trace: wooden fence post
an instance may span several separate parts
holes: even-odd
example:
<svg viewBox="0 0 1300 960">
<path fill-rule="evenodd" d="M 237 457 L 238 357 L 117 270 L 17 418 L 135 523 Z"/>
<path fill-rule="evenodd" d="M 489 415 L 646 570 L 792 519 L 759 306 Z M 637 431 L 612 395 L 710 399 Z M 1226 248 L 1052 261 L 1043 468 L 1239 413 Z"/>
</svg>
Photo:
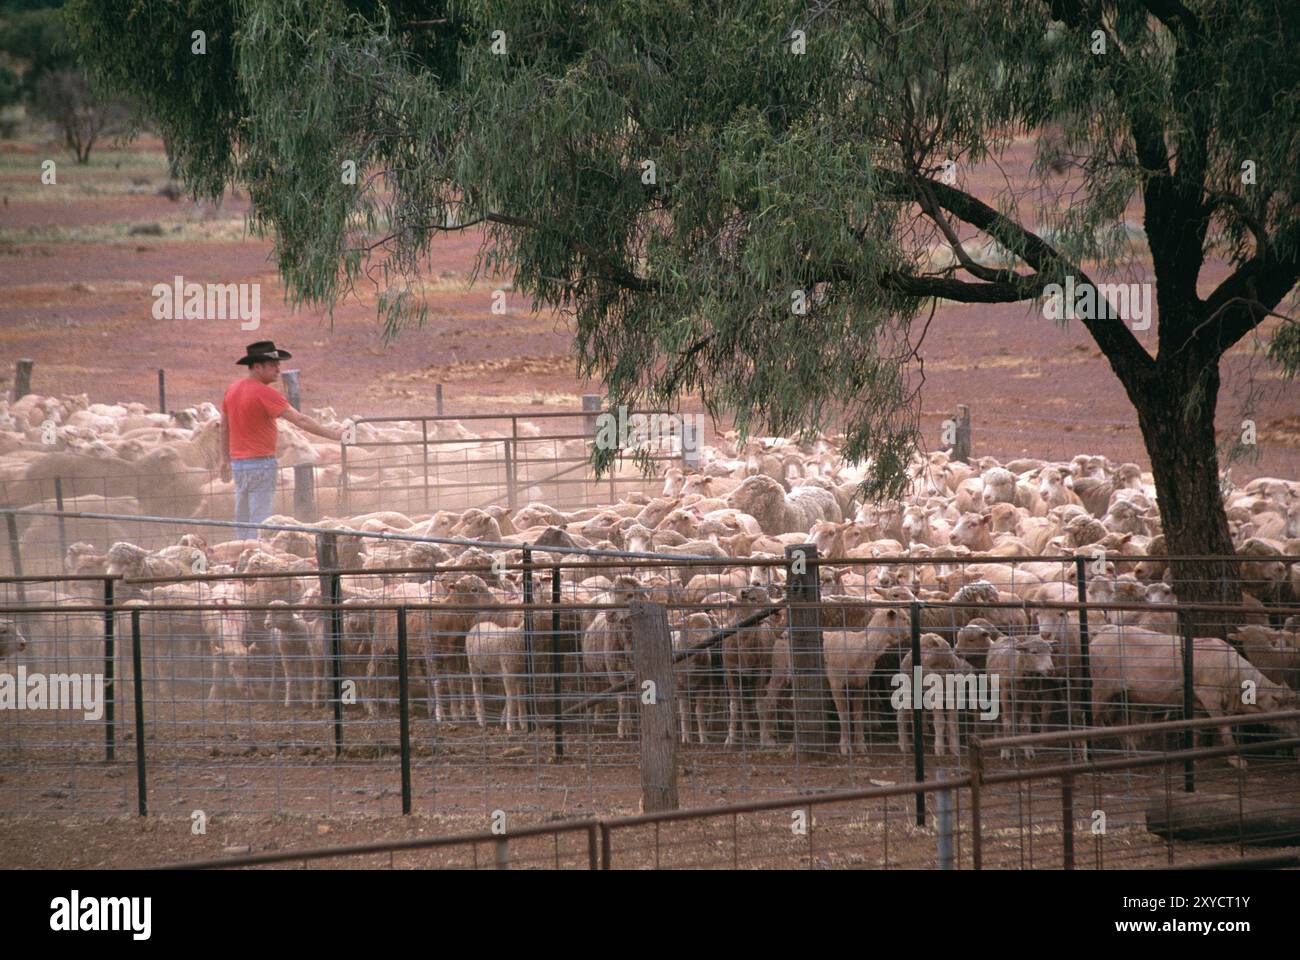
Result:
<svg viewBox="0 0 1300 960">
<path fill-rule="evenodd" d="M 164 414 L 167 412 L 166 403 L 165 380 L 165 371 L 162 367 L 157 370 L 158 378 L 159 412 Z"/>
<path fill-rule="evenodd" d="M 61 569 L 66 569 L 68 545 L 65 517 L 63 515 L 65 509 L 61 477 L 56 476 L 54 480 L 56 509 L 59 515 L 57 520 L 61 553 Z"/>
<path fill-rule="evenodd" d="M 16 367 L 13 398 L 15 402 L 31 392 L 31 376 L 35 360 L 28 358 L 17 359 Z"/>
<path fill-rule="evenodd" d="M 296 519 L 309 523 L 317 520 L 317 513 L 314 480 L 314 465 L 299 465 L 294 467 L 294 515 Z M 282 372 L 285 388 L 286 397 L 293 408 L 300 411 L 300 370 L 296 369 Z"/>
<path fill-rule="evenodd" d="M 601 396 L 592 394 L 583 394 L 582 399 L 582 409 L 585 415 L 583 419 L 583 432 L 586 442 L 585 453 L 589 455 L 595 444 L 598 414 L 601 409 Z M 584 483 L 583 490 L 583 497 L 589 499 L 592 495 L 592 490 Z M 611 464 L 610 475 L 610 483 L 613 484 L 614 472 L 613 466 Z M 560 489 L 557 485 L 557 494 Z"/>
<path fill-rule="evenodd" d="M 639 704 L 643 812 L 649 813 L 678 809 L 676 752 L 678 739 L 676 694 L 672 669 L 673 655 L 665 605 L 633 598 L 629 603 L 630 627 L 636 680 L 632 691 Z"/>
<path fill-rule="evenodd" d="M 957 410 L 955 438 L 952 459 L 959 461 L 969 463 L 971 458 L 971 430 L 970 409 L 968 405 L 958 405 Z"/>
<path fill-rule="evenodd" d="M 435 386 L 436 413 L 439 417 L 444 415 L 443 384 L 438 382 Z"/>
<path fill-rule="evenodd" d="M 15 514 L 10 510 L 5 516 L 9 545 L 12 573 L 14 577 L 20 578 L 24 575 L 21 556 L 21 549 Z M 22 580 L 18 579 L 15 583 L 15 593 L 20 605 L 26 603 L 25 586 Z"/>
<path fill-rule="evenodd" d="M 329 647 L 326 653 L 331 665 L 331 675 L 335 758 L 341 755 L 343 738 L 342 723 L 342 696 L 343 670 L 341 644 L 342 612 L 337 606 L 327 612 L 327 635 L 329 639 Z M 316 535 L 317 564 L 319 572 L 320 594 L 321 602 L 335 605 L 342 603 L 337 544 L 337 534 L 331 531 L 324 531 Z"/>
<path fill-rule="evenodd" d="M 594 441 L 597 425 L 597 416 L 601 409 L 601 395 L 585 394 L 582 398 L 582 411 L 588 415 L 584 417 L 584 433 Z"/>
<path fill-rule="evenodd" d="M 702 439 L 693 415 L 679 415 L 682 469 L 698 469 L 700 465 Z"/>
<path fill-rule="evenodd" d="M 828 724 L 829 690 L 826 678 L 819 610 L 818 606 L 799 606 L 795 604 L 816 604 L 820 602 L 820 585 L 816 561 L 818 553 L 814 544 L 795 544 L 786 547 L 785 552 L 789 565 L 787 577 L 787 596 L 795 720 L 795 744 L 797 754 L 826 753 L 829 748 Z"/>
</svg>

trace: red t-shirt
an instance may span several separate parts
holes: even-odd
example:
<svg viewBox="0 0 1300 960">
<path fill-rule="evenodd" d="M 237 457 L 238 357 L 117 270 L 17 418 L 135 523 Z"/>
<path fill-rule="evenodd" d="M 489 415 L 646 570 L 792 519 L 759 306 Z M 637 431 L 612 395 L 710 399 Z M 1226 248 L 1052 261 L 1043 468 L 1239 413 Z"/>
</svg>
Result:
<svg viewBox="0 0 1300 960">
<path fill-rule="evenodd" d="M 275 457 L 277 441 L 276 417 L 290 405 L 284 396 L 270 387 L 250 377 L 244 377 L 227 388 L 222 405 L 222 415 L 228 424 L 230 455 L 232 459 Z"/>
</svg>

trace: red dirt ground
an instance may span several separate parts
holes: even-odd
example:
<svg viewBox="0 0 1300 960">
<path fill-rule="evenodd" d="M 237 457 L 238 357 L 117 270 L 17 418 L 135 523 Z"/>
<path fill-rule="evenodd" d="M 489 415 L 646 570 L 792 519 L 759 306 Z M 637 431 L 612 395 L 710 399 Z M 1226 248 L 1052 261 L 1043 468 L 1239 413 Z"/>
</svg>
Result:
<svg viewBox="0 0 1300 960">
<path fill-rule="evenodd" d="M 87 170 L 60 161 L 59 186 L 40 193 L 39 164 L 48 149 L 0 142 L 0 389 L 10 390 L 14 359 L 35 358 L 34 388 L 41 393 L 87 393 L 96 401 L 138 400 L 156 405 L 156 369 L 166 368 L 169 408 L 215 399 L 238 371 L 233 362 L 248 341 L 270 338 L 291 351 L 303 374 L 304 406 L 333 405 L 343 415 L 433 413 L 434 384 L 444 383 L 448 413 L 474 413 L 526 408 L 577 409 L 579 395 L 601 389 L 578 381 L 564 322 L 512 296 L 507 316 L 489 312 L 494 281 L 465 286 L 480 238 L 472 233 L 440 239 L 430 252 L 429 324 L 385 345 L 375 316 L 373 292 L 339 307 L 332 320 L 319 312 L 290 313 L 266 241 L 236 238 L 246 202 L 230 197 L 216 213 L 155 195 L 166 176 L 158 143 L 145 140 L 128 151 L 102 152 Z M 1119 384 L 1079 323 L 1064 329 L 1043 319 L 1034 306 L 943 306 L 938 310 L 925 340 L 924 426 L 937 447 L 940 422 L 964 402 L 972 407 L 976 455 L 1067 457 L 1083 451 L 1144 462 L 1136 421 Z M 340 819 L 303 816 L 237 817 L 220 823 L 207 838 L 191 838 L 181 806 L 143 824 L 128 816 L 76 815 L 62 820 L 0 817 L 0 866 L 129 866 L 220 854 L 225 844 L 271 849 L 481 829 L 482 816 L 427 817 Z M 1260 459 L 1233 469 L 1237 481 L 1256 475 L 1300 476 L 1300 405 L 1297 395 L 1243 346 L 1225 360 L 1219 427 L 1236 431 L 1249 367 L 1267 391 L 1256 406 Z M 150 288 L 181 274 L 189 281 L 261 282 L 262 323 L 257 331 L 240 331 L 238 321 L 154 321 Z M 162 236 L 126 236 L 124 226 L 157 222 Z M 391 790 L 386 789 L 370 813 L 393 810 Z M 526 787 L 504 806 L 526 807 L 533 791 Z M 1166 848 L 1147 839 L 1149 862 L 1160 862 Z M 926 837 L 913 862 L 927 863 L 934 840 Z M 1224 273 L 1222 265 L 1211 265 L 1203 281 L 1206 289 Z M 732 778 L 728 792 L 753 795 L 752 786 Z M 847 785 L 839 769 L 822 786 Z M 993 178 L 975 173 L 976 187 L 992 185 Z M 136 194 L 124 192 L 134 176 L 142 180 Z M 1139 335 L 1154 350 L 1155 329 Z"/>
<path fill-rule="evenodd" d="M 0 385 L 8 390 L 14 357 L 36 359 L 35 390 L 56 393 L 88 392 L 94 401 L 137 400 L 156 405 L 156 368 L 167 369 L 168 405 L 177 407 L 216 397 L 237 371 L 232 362 L 248 340 L 270 338 L 290 349 L 303 372 L 305 405 L 332 405 L 351 415 L 432 411 L 434 383 L 443 382 L 448 412 L 490 412 L 538 404 L 573 410 L 580 394 L 601 389 L 576 379 L 570 335 L 561 318 L 529 312 L 530 305 L 511 294 L 507 316 L 490 313 L 492 282 L 464 285 L 481 238 L 475 233 L 445 237 L 434 243 L 429 259 L 429 324 L 385 345 L 375 316 L 373 292 L 339 306 L 332 321 L 319 311 L 289 312 L 266 240 L 174 238 L 169 233 L 219 223 L 237 235 L 246 201 L 228 198 L 216 217 L 185 199 L 173 203 L 151 192 L 164 178 L 156 143 L 145 141 L 120 157 L 152 174 L 148 194 L 121 195 L 130 176 L 110 163 L 84 170 L 61 164 L 59 195 L 34 192 L 40 154 L 31 149 L 29 169 L 16 156 L 0 169 L 0 192 L 16 194 L 0 212 Z M 1080 324 L 1064 328 L 1042 318 L 1034 306 L 943 305 L 925 339 L 924 425 L 937 446 L 939 422 L 963 402 L 973 408 L 975 452 L 979 455 L 1068 457 L 1080 452 L 1104 453 L 1116 459 L 1145 460 L 1135 418 L 1118 382 Z M 1235 467 L 1237 480 L 1257 475 L 1300 476 L 1300 404 L 1297 393 L 1243 346 L 1225 361 L 1219 428 L 1238 430 L 1248 366 L 1266 393 L 1257 406 L 1260 460 Z M 154 321 L 150 287 L 179 274 L 192 281 L 261 282 L 262 323 L 257 331 L 240 330 L 238 321 Z M 161 223 L 165 236 L 119 236 L 112 242 L 74 242 L 76 227 Z M 1223 264 L 1210 264 L 1201 283 L 1207 291 L 1224 273 Z M 977 171 L 971 178 L 977 190 L 994 188 L 994 176 Z M 1023 170 L 1029 147 L 1022 144 L 1013 157 Z M 1138 335 L 1154 350 L 1156 329 Z M 50 228 L 71 228 L 51 241 Z"/>
</svg>

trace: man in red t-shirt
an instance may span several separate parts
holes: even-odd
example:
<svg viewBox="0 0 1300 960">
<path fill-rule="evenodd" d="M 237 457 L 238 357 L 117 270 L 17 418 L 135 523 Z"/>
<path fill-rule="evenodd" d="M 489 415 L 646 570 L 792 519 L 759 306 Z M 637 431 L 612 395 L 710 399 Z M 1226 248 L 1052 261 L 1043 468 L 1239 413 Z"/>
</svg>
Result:
<svg viewBox="0 0 1300 960">
<path fill-rule="evenodd" d="M 272 341 L 261 341 L 249 345 L 238 363 L 249 367 L 248 376 L 235 382 L 226 390 L 222 404 L 221 445 L 221 479 L 235 481 L 237 534 L 241 538 L 256 538 L 258 529 L 250 524 L 259 524 L 273 513 L 275 486 L 278 470 L 276 459 L 277 433 L 276 419 L 282 417 L 299 428 L 327 439 L 341 441 L 343 430 L 325 426 L 295 410 L 283 395 L 268 386 L 279 378 L 280 360 L 292 358 L 287 351 L 277 349 Z"/>
</svg>

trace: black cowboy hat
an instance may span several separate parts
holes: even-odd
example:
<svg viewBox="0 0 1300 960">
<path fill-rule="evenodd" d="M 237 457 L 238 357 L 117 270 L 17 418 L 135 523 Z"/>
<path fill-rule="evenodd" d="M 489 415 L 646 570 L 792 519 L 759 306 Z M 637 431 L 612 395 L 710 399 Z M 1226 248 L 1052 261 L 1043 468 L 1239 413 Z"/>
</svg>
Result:
<svg viewBox="0 0 1300 960">
<path fill-rule="evenodd" d="M 250 344 L 246 348 L 246 355 L 238 360 L 237 364 L 250 366 L 254 363 L 290 359 L 292 355 L 286 350 L 277 350 L 273 341 L 267 341 L 260 341 Z"/>
</svg>

